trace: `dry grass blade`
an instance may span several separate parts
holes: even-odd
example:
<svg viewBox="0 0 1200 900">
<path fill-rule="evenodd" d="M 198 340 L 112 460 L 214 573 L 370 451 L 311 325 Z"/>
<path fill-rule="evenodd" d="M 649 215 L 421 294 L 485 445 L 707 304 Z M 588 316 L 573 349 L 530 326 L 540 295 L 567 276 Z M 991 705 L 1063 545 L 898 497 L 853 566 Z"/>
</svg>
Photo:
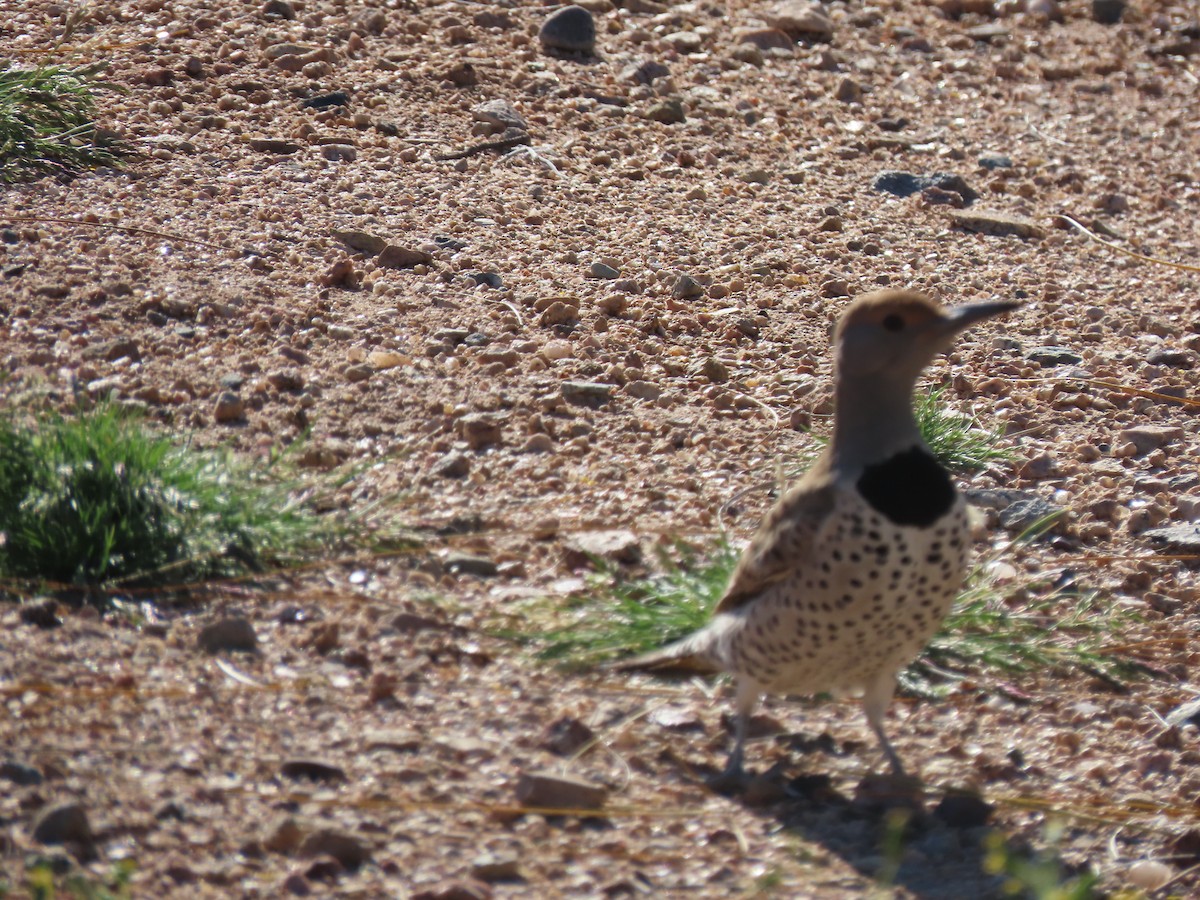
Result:
<svg viewBox="0 0 1200 900">
<path fill-rule="evenodd" d="M 1070 216 L 1063 214 L 1059 214 L 1055 216 L 1094 241 L 1126 256 L 1146 262 L 1192 272 L 1200 272 L 1200 266 L 1181 263 L 1165 260 L 1141 254 L 1123 247 L 1116 243 L 1100 237 Z"/>
</svg>

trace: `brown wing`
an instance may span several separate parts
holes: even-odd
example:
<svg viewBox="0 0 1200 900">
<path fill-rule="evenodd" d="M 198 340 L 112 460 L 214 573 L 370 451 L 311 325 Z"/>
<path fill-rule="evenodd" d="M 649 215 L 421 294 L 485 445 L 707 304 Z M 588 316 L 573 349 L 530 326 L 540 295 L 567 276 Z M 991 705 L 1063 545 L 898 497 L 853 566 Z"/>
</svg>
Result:
<svg viewBox="0 0 1200 900">
<path fill-rule="evenodd" d="M 774 506 L 764 519 L 757 533 L 741 557 L 715 613 L 729 612 L 753 601 L 763 590 L 793 573 L 798 563 L 808 557 L 815 537 L 834 507 L 836 489 L 831 479 L 827 459 L 823 458 L 813 469 Z"/>
</svg>

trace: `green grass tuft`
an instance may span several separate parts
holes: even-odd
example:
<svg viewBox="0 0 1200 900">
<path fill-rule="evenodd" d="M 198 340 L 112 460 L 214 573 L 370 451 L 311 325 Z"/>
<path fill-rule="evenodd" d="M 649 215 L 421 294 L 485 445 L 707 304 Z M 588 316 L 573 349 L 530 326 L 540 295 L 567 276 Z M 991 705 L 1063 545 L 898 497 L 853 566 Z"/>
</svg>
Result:
<svg viewBox="0 0 1200 900">
<path fill-rule="evenodd" d="M 550 627 L 538 634 L 539 658 L 573 667 L 587 667 L 614 657 L 650 650 L 684 636 L 707 623 L 737 561 L 738 553 L 727 542 L 721 542 L 702 560 L 694 547 L 681 543 L 674 545 L 674 556 L 664 550 L 659 553 L 662 572 L 635 581 L 624 580 L 617 569 L 598 560 L 599 573 L 591 580 L 592 591 L 564 611 L 551 611 Z"/>
<path fill-rule="evenodd" d="M 1034 580 L 1024 584 L 998 585 L 985 562 L 976 564 L 968 574 L 967 583 L 939 632 L 932 638 L 921 656 L 900 677 L 901 686 L 914 693 L 928 693 L 944 682 L 973 672 L 995 676 L 1058 672 L 1062 674 L 1085 672 L 1115 684 L 1133 669 L 1120 658 L 1104 652 L 1113 634 L 1130 621 L 1130 615 L 1120 613 L 1096 591 L 1076 591 L 1072 588 L 1045 588 Z"/>
<path fill-rule="evenodd" d="M 999 429 L 987 429 L 976 420 L 953 409 L 942 401 L 946 388 L 942 386 L 917 393 L 914 398 L 914 416 L 921 435 L 935 457 L 948 470 L 957 474 L 966 474 L 987 468 L 991 463 L 1011 461 L 1013 456 L 1002 444 L 1003 434 Z M 802 466 L 791 472 L 791 477 L 799 477 L 812 462 L 811 458 L 804 461 Z M 828 442 L 828 436 L 814 435 L 815 440 L 822 445 Z"/>
<path fill-rule="evenodd" d="M 122 860 L 115 864 L 108 878 L 95 878 L 82 873 L 74 873 L 62 878 L 56 876 L 54 862 L 36 862 L 27 869 L 25 881 L 26 896 L 34 900 L 57 900 L 64 897 L 73 900 L 127 900 L 132 896 L 131 885 L 136 866 L 131 860 Z M 8 887 L 0 882 L 0 898 L 7 896 Z"/>
<path fill-rule="evenodd" d="M 946 387 L 940 387 L 918 394 L 914 402 L 914 412 L 916 421 L 923 438 L 937 459 L 951 472 L 964 473 L 982 470 L 992 462 L 1011 460 L 1011 454 L 999 444 L 1003 434 L 998 430 L 985 429 L 976 421 L 953 410 L 941 401 Z"/>
<path fill-rule="evenodd" d="M 985 839 L 986 855 L 984 859 L 985 870 L 1004 879 L 1003 891 L 1007 896 L 1033 898 L 1031 900 L 1094 900 L 1103 895 L 1095 888 L 1099 880 L 1095 873 L 1086 870 L 1076 874 L 1069 874 L 1057 851 L 1063 829 L 1061 823 L 1053 820 L 1046 825 L 1049 848 L 1037 853 L 1030 850 L 1019 851 L 1009 846 L 1001 833 L 993 832 Z M 1139 892 L 1135 896 L 1145 896 Z"/>
<path fill-rule="evenodd" d="M 965 589 L 924 654 L 900 677 L 904 688 L 926 694 L 966 673 L 1010 676 L 1028 672 L 1083 671 L 1115 681 L 1125 669 L 1121 661 L 1104 652 L 1104 644 L 1123 619 L 1095 593 L 1069 594 L 1062 590 L 1041 588 L 1035 583 L 998 585 L 985 560 L 972 567 Z M 537 642 L 539 658 L 585 668 L 616 657 L 652 650 L 706 625 L 737 563 L 738 553 L 724 540 L 705 555 L 679 544 L 675 555 L 660 554 L 661 573 L 628 581 L 613 567 L 602 564 L 589 592 L 566 610 L 553 610 L 542 619 L 552 625 L 536 635 L 527 630 L 524 636 Z"/>
<path fill-rule="evenodd" d="M 47 174 L 58 174 L 91 167 L 116 165 L 123 151 L 121 146 L 98 140 L 94 120 L 96 90 L 117 89 L 97 79 L 105 64 L 78 67 L 51 65 L 27 69 L 11 67 L 0 72 L 0 182 L 12 182 Z"/>
<path fill-rule="evenodd" d="M 177 445 L 150 430 L 138 416 L 108 403 L 67 418 L 52 412 L 0 423 L 0 574 L 8 578 L 102 590 L 122 585 L 176 584 L 182 581 L 251 571 L 286 554 L 316 548 L 330 532 L 326 524 L 296 499 L 297 486 L 273 473 L 259 474 L 227 452 L 201 451 Z"/>
</svg>

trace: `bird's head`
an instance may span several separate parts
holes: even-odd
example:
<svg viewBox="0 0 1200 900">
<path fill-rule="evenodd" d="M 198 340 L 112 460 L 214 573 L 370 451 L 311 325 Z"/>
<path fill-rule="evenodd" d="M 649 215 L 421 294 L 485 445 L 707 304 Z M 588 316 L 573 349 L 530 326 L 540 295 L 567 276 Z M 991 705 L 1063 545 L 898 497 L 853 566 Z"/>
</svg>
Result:
<svg viewBox="0 0 1200 900">
<path fill-rule="evenodd" d="M 894 378 L 912 382 L 936 355 L 948 349 L 956 337 L 971 325 L 1018 308 L 1019 302 L 999 301 L 947 307 L 919 293 L 905 290 L 882 290 L 859 296 L 844 312 L 835 331 L 836 358 L 839 375 L 854 378 Z"/>
</svg>

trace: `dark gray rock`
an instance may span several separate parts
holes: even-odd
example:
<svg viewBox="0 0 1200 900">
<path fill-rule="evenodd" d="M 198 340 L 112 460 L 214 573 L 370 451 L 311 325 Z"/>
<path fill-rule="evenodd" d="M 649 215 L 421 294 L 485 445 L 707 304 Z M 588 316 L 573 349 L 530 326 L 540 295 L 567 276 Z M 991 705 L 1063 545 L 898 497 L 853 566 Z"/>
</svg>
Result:
<svg viewBox="0 0 1200 900">
<path fill-rule="evenodd" d="M 596 31 L 594 19 L 591 12 L 579 6 L 571 5 L 555 11 L 545 19 L 539 31 L 539 39 L 544 49 L 591 55 L 595 49 Z"/>
<path fill-rule="evenodd" d="M 452 452 L 445 455 L 433 468 L 434 473 L 445 478 L 462 478 L 469 474 L 470 468 L 470 461 L 467 456 L 459 452 Z"/>
<path fill-rule="evenodd" d="M 1187 349 L 1163 348 L 1147 354 L 1147 362 L 1153 365 L 1175 368 L 1191 369 L 1195 367 L 1196 361 L 1196 354 Z"/>
<path fill-rule="evenodd" d="M 1092 0 L 1092 15 L 1094 20 L 1102 24 L 1116 24 L 1120 22 L 1127 5 L 1127 0 Z"/>
<path fill-rule="evenodd" d="M 308 759 L 292 759 L 282 763 L 280 767 L 280 774 L 289 779 L 333 782 L 334 781 L 345 781 L 347 777 L 344 769 L 336 765 L 318 760 Z"/>
<path fill-rule="evenodd" d="M 599 406 L 610 401 L 613 389 L 612 385 L 602 383 L 566 381 L 561 384 L 561 393 L 564 400 L 569 403 L 582 406 Z"/>
<path fill-rule="evenodd" d="M 43 783 L 43 775 L 37 768 L 10 760 L 0 763 L 0 778 L 21 786 L 35 786 Z"/>
<path fill-rule="evenodd" d="M 43 844 L 61 844 L 69 842 L 89 843 L 93 837 L 86 810 L 82 804 L 72 801 L 48 808 L 38 815 L 33 830 L 33 839 Z"/>
<path fill-rule="evenodd" d="M 207 653 L 214 654 L 228 651 L 241 652 L 255 652 L 257 648 L 257 638 L 252 624 L 245 617 L 230 617 L 211 623 L 201 630 L 198 639 L 198 646 Z"/>
<path fill-rule="evenodd" d="M 619 270 L 602 262 L 593 262 L 589 269 L 589 276 L 597 279 L 608 280 L 616 279 L 620 274 Z"/>
<path fill-rule="evenodd" d="M 1190 554 L 1200 553 L 1200 523 L 1189 523 L 1155 528 L 1142 532 L 1141 536 L 1148 541 L 1157 551 L 1169 553 Z"/>
<path fill-rule="evenodd" d="M 483 578 L 496 576 L 498 572 L 497 564 L 490 559 L 461 553 L 452 553 L 445 558 L 443 564 L 447 572 L 451 574 L 468 574 Z"/>
<path fill-rule="evenodd" d="M 978 193 L 971 188 L 961 176 L 947 173 L 938 173 L 922 175 L 899 171 L 885 171 L 878 175 L 872 185 L 874 190 L 891 194 L 901 197 L 907 197 L 930 188 L 935 188 L 956 193 L 962 197 L 964 204 L 969 205 L 978 199 Z"/>
<path fill-rule="evenodd" d="M 655 80 L 671 74 L 669 68 L 663 63 L 650 59 L 645 59 L 640 62 L 632 64 L 621 70 L 618 79 L 623 82 L 649 85 Z"/>
<path fill-rule="evenodd" d="M 1015 502 L 999 514 L 1000 525 L 1008 532 L 1020 534 L 1037 525 L 1063 516 L 1066 510 L 1039 498 L 1034 498 Z"/>
<path fill-rule="evenodd" d="M 21 604 L 19 615 L 22 623 L 46 630 L 59 627 L 64 623 L 58 614 L 58 602 L 51 598 L 47 598 L 39 601 Z"/>
<path fill-rule="evenodd" d="M 686 274 L 680 274 L 673 285 L 671 291 L 673 299 L 697 299 L 703 297 L 705 293 L 704 287 L 692 277 Z"/>
<path fill-rule="evenodd" d="M 1066 365 L 1075 365 L 1083 362 L 1083 357 L 1068 348 L 1057 346 L 1044 346 L 1035 348 L 1026 354 L 1026 358 L 1044 367 L 1052 367 Z"/>
</svg>

